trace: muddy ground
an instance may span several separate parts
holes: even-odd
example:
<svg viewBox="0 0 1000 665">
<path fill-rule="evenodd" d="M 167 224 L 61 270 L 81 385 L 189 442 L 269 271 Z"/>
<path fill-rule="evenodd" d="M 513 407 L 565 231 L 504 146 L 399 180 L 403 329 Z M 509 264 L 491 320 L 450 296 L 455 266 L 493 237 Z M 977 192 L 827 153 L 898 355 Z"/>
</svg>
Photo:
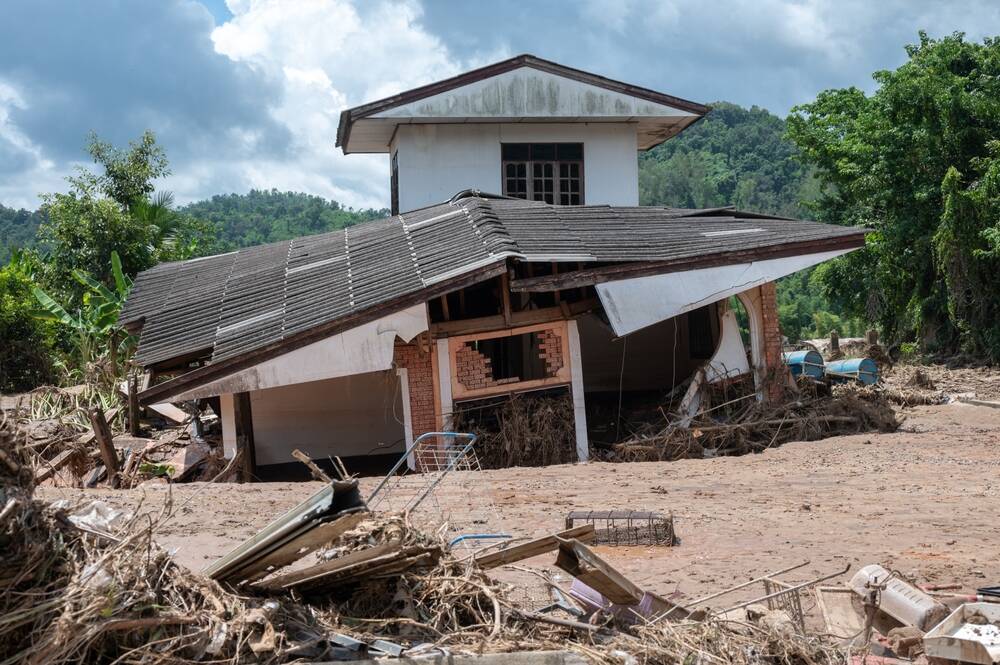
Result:
<svg viewBox="0 0 1000 665">
<path fill-rule="evenodd" d="M 482 507 L 484 498 L 491 497 L 500 515 L 500 524 L 466 526 L 470 530 L 502 530 L 521 536 L 539 535 L 562 529 L 566 513 L 575 509 L 641 509 L 674 513 L 681 542 L 677 547 L 597 547 L 598 551 L 634 581 L 654 591 L 691 599 L 806 560 L 811 564 L 786 577 L 796 581 L 876 561 L 926 582 L 961 582 L 972 588 L 1000 583 L 1000 409 L 959 404 L 909 408 L 902 428 L 897 433 L 844 436 L 808 443 L 792 443 L 757 455 L 676 462 L 619 464 L 603 463 L 489 471 L 478 477 L 455 478 L 449 494 L 457 515 L 468 505 Z M 319 483 L 219 484 L 190 483 L 171 486 L 175 515 L 159 528 L 159 539 L 186 566 L 200 569 L 319 488 Z M 165 503 L 168 487 L 155 485 L 127 491 L 40 488 L 40 498 L 88 498 L 158 512 Z M 528 561 L 531 566 L 552 569 L 553 553 Z M 756 584 L 748 597 L 761 593 Z M 369 489 L 376 479 L 363 479 Z"/>
</svg>

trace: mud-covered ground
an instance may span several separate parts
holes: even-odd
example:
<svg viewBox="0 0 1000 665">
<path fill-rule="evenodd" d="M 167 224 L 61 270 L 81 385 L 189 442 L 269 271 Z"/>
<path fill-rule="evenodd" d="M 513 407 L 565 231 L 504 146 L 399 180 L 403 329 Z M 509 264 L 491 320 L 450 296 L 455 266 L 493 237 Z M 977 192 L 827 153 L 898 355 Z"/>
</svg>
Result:
<svg viewBox="0 0 1000 665">
<path fill-rule="evenodd" d="M 681 543 L 674 548 L 598 546 L 598 551 L 638 584 L 664 594 L 677 593 L 688 600 L 806 560 L 811 563 L 786 578 L 798 581 L 843 569 L 878 562 L 921 580 L 939 583 L 961 582 L 972 588 L 1000 583 L 1000 409 L 956 403 L 904 410 L 905 421 L 898 433 L 845 436 L 807 443 L 792 443 L 756 455 L 659 463 L 593 463 L 540 468 L 516 468 L 455 477 L 442 489 L 456 520 L 471 509 L 477 515 L 492 502 L 499 516 L 489 524 L 463 525 L 468 531 L 499 530 L 520 536 L 534 536 L 560 530 L 569 510 L 630 509 L 673 512 Z M 192 483 L 170 486 L 175 515 L 159 527 L 158 538 L 184 564 L 198 570 L 319 488 L 319 483 L 219 484 Z M 40 498 L 87 498 L 159 512 L 168 496 L 167 486 L 155 485 L 124 491 L 39 488 Z M 527 561 L 530 566 L 552 569 L 553 553 Z M 762 593 L 756 584 L 742 598 Z M 363 487 L 371 489 L 376 479 L 363 479 Z M 424 482 L 416 476 L 407 482 L 416 485 Z"/>
</svg>

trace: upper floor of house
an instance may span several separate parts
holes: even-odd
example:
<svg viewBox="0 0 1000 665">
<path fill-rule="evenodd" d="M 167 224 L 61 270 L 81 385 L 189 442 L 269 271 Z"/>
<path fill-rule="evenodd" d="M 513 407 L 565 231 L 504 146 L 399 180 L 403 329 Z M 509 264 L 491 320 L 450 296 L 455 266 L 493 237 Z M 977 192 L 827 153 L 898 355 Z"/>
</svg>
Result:
<svg viewBox="0 0 1000 665">
<path fill-rule="evenodd" d="M 638 205 L 638 154 L 672 137 L 707 113 L 709 107 L 673 96 L 613 80 L 528 55 L 523 55 L 342 112 L 336 143 L 346 153 L 386 153 L 390 154 L 392 212 L 408 211 L 441 202 L 461 190 L 473 189 L 562 205 Z"/>
</svg>

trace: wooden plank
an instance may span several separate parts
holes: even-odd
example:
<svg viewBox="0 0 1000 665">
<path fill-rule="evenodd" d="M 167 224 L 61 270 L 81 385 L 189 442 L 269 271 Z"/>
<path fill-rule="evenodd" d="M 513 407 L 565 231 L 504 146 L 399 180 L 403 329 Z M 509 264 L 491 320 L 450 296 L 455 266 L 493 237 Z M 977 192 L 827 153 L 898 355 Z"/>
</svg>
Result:
<svg viewBox="0 0 1000 665">
<path fill-rule="evenodd" d="M 271 573 L 300 559 L 316 549 L 334 541 L 342 534 L 355 526 L 370 515 L 366 512 L 358 512 L 342 516 L 330 522 L 325 523 L 307 532 L 300 537 L 286 543 L 266 556 L 255 562 L 252 566 L 242 571 L 242 575 L 249 581 L 260 579 Z"/>
<path fill-rule="evenodd" d="M 57 471 L 68 463 L 77 451 L 74 449 L 68 449 L 60 453 L 50 460 L 44 462 L 45 466 L 37 470 L 35 476 L 34 480 L 36 484 L 43 482 L 53 476 Z"/>
<path fill-rule="evenodd" d="M 626 605 L 637 604 L 642 598 L 645 592 L 582 543 L 574 539 L 559 539 L 559 552 L 555 565 L 598 592 L 611 602 Z"/>
<path fill-rule="evenodd" d="M 131 436 L 136 437 L 140 437 L 140 409 L 138 399 L 138 382 L 135 374 L 130 374 L 128 381 L 128 423 Z"/>
<path fill-rule="evenodd" d="M 498 551 L 475 557 L 474 561 L 483 569 L 490 569 L 536 556 L 557 549 L 559 545 L 559 539 L 575 539 L 582 542 L 591 542 L 595 537 L 594 524 L 586 524 L 577 527 L 568 529 L 556 534 L 546 536 Z"/>
<path fill-rule="evenodd" d="M 275 590 L 287 587 L 324 574 L 330 574 L 347 569 L 360 563 L 370 562 L 387 554 L 397 555 L 401 550 L 402 542 L 397 540 L 381 544 L 368 549 L 352 552 L 340 557 L 300 570 L 294 571 L 257 583 L 255 586 L 265 589 Z"/>
<path fill-rule="evenodd" d="M 187 421 L 191 417 L 181 409 L 168 402 L 151 404 L 147 407 L 166 419 L 176 424 L 181 424 Z"/>
<path fill-rule="evenodd" d="M 237 452 L 243 450 L 242 464 L 239 478 L 241 482 L 250 482 L 256 474 L 256 464 L 255 447 L 253 430 L 251 402 L 249 393 L 245 392 L 233 395 L 236 444 Z"/>
<path fill-rule="evenodd" d="M 104 414 L 100 409 L 94 408 L 89 413 L 93 430 L 104 464 L 107 469 L 109 482 L 114 487 L 118 486 L 120 468 L 117 453 L 114 446 L 112 433 Z"/>
</svg>

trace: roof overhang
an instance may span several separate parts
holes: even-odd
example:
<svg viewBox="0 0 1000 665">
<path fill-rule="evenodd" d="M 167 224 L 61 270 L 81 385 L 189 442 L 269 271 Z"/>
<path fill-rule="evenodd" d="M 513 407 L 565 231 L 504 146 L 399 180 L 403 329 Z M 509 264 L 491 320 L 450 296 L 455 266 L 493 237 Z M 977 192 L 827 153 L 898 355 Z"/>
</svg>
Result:
<svg viewBox="0 0 1000 665">
<path fill-rule="evenodd" d="M 336 145 L 348 153 L 384 153 L 389 151 L 392 139 L 399 126 L 410 124 L 526 123 L 635 123 L 637 128 L 639 150 L 649 149 L 675 135 L 710 111 L 707 106 L 662 93 L 605 78 L 528 55 L 522 55 L 477 70 L 344 111 L 341 116 Z"/>
</svg>

